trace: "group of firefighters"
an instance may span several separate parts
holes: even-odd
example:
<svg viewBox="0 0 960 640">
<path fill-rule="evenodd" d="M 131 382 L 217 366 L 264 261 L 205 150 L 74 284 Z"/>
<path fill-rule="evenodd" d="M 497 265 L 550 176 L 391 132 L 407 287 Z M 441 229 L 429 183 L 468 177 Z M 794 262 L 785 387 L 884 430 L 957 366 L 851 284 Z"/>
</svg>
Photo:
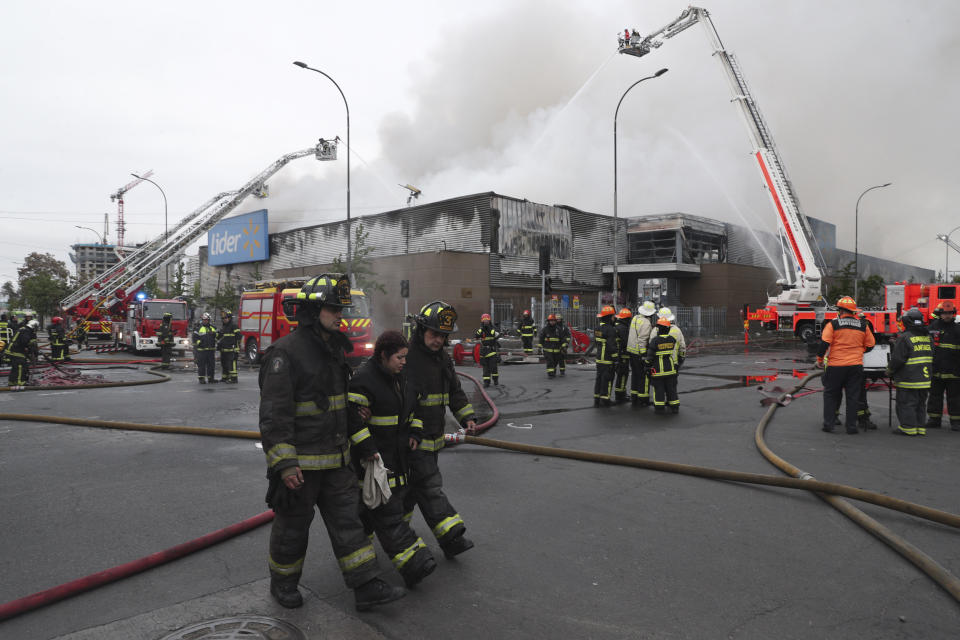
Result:
<svg viewBox="0 0 960 640">
<path fill-rule="evenodd" d="M 198 374 L 199 384 L 216 383 L 215 370 L 215 351 L 219 351 L 222 370 L 221 382 L 238 384 L 237 361 L 242 338 L 239 328 L 234 322 L 231 310 L 221 313 L 222 325 L 219 330 L 211 325 L 211 314 L 203 313 L 200 325 L 195 328 L 192 335 L 193 348 Z M 173 343 L 173 333 L 170 327 L 171 314 L 166 313 L 158 335 L 161 351 L 161 358 L 163 368 L 169 368 L 170 354 Z"/>
<path fill-rule="evenodd" d="M 909 436 L 925 436 L 927 428 L 941 428 L 945 395 L 951 430 L 960 431 L 960 327 L 955 323 L 956 309 L 952 301 L 943 301 L 934 309 L 929 326 L 925 321 L 923 313 L 914 306 L 901 315 L 902 330 L 892 342 L 890 357 L 884 373 L 896 389 L 897 434 Z M 871 324 L 852 297 L 844 296 L 837 303 L 839 315 L 823 328 L 816 364 L 823 369 L 823 431 L 832 433 L 839 420 L 839 407 L 843 396 L 846 403 L 844 426 L 849 435 L 878 427 L 871 421 L 866 399 L 866 378 L 863 365 L 863 355 L 873 349 L 876 343 Z"/>
</svg>

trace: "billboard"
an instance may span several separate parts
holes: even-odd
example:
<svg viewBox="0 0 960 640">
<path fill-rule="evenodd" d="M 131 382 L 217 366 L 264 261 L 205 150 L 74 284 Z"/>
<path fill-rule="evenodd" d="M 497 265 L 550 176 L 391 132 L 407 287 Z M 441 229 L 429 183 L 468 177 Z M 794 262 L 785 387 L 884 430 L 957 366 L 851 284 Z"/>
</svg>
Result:
<svg viewBox="0 0 960 640">
<path fill-rule="evenodd" d="M 268 223 L 267 209 L 263 209 L 222 220 L 208 231 L 208 264 L 212 266 L 269 260 Z"/>
</svg>

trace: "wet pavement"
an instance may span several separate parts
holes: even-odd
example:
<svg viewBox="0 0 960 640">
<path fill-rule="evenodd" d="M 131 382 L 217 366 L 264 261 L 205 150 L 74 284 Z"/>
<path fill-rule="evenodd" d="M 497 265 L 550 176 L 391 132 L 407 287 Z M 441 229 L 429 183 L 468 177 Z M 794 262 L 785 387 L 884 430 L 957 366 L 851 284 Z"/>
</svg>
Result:
<svg viewBox="0 0 960 640">
<path fill-rule="evenodd" d="M 318 518 L 302 577 L 306 606 L 292 613 L 269 599 L 265 582 L 268 526 L 147 572 L 0 623 L 0 638 L 158 639 L 206 620 L 230 616 L 264 616 L 288 621 L 310 638 L 953 638 L 960 627 L 960 605 L 914 567 L 813 495 L 793 491 L 460 445 L 440 454 L 447 493 L 465 521 L 476 548 L 452 561 L 444 559 L 418 514 L 413 523 L 438 559 L 439 569 L 399 602 L 360 615 L 342 581 Z M 168 548 L 263 512 L 264 455 L 255 441 L 87 428 L 0 420 L 0 575 L 0 604 Z M 681 414 L 663 416 L 627 405 L 592 408 L 593 365 L 570 364 L 565 377 L 548 379 L 541 364 L 502 365 L 500 386 L 488 390 L 502 417 L 484 436 L 522 443 L 647 458 L 765 474 L 780 474 L 755 450 L 754 431 L 765 410 L 757 386 L 791 388 L 813 363 L 801 349 L 704 349 L 688 359 L 679 379 Z M 767 431 L 767 443 L 777 454 L 821 480 L 844 483 L 958 513 L 960 433 L 932 429 L 926 438 L 903 438 L 888 432 L 886 390 L 876 389 L 868 396 L 879 430 L 850 436 L 820 432 L 821 395 L 814 392 L 779 410 Z M 137 387 L 0 394 L 0 411 L 256 431 L 258 400 L 255 371 L 242 369 L 240 385 L 199 385 L 193 371 L 179 370 L 165 383 Z M 960 575 L 959 531 L 870 505 L 856 505 Z M 96 374 L 143 379 L 142 371 L 112 369 Z M 379 559 L 387 580 L 401 582 L 382 552 Z M 482 396 L 467 382 L 474 404 L 481 410 Z M 459 369 L 479 379 L 480 368 L 466 365 Z"/>
</svg>

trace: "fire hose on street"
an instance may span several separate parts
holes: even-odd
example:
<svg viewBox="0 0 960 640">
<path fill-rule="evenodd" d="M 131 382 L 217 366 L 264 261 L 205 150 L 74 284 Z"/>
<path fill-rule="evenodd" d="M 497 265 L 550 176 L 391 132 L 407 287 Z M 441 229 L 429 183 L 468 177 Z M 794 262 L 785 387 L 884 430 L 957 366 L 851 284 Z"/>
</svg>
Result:
<svg viewBox="0 0 960 640">
<path fill-rule="evenodd" d="M 730 482 L 766 485 L 813 492 L 910 561 L 960 603 L 960 580 L 920 550 L 842 499 L 849 498 L 895 510 L 955 528 L 960 528 L 960 515 L 845 485 L 819 481 L 775 455 L 764 442 L 764 432 L 780 404 L 774 401 L 769 407 L 757 426 L 755 440 L 757 447 L 766 458 L 791 477 L 763 475 L 640 458 L 523 444 L 480 437 L 463 431 L 445 435 L 445 441 L 450 444 L 465 443 L 537 455 L 648 469 Z M 123 578 L 181 557 L 272 521 L 274 512 L 269 511 L 167 550 L 0 605 L 0 621 Z M 43 422 L 91 427 L 239 438 L 259 440 L 260 436 L 257 431 L 133 423 L 25 414 L 0 414 L 0 420 Z M 482 432 L 494 425 L 500 417 L 498 409 L 476 379 L 459 373 L 473 382 L 482 397 L 492 408 L 492 416 L 478 425 L 473 433 Z M 822 373 L 816 372 L 806 377 L 793 389 L 781 395 L 781 400 L 798 392 L 811 380 Z M 124 383 L 106 383 L 98 386 L 117 386 Z"/>
</svg>

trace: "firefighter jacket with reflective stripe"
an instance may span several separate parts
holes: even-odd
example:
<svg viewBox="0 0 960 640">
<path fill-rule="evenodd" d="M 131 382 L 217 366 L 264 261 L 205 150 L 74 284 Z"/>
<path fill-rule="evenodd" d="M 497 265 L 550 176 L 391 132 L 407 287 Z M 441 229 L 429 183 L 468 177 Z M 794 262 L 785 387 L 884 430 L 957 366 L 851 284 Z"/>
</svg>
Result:
<svg viewBox="0 0 960 640">
<path fill-rule="evenodd" d="M 630 354 L 641 355 L 645 354 L 653 327 L 653 325 L 648 317 L 638 314 L 632 318 L 629 328 L 627 344 L 626 348 Z"/>
<path fill-rule="evenodd" d="M 384 370 L 378 361 L 371 357 L 365 361 L 350 380 L 349 402 L 371 410 L 371 415 L 366 425 L 372 437 L 372 442 L 388 470 L 398 475 L 405 475 L 408 466 L 409 438 L 413 437 L 419 442 L 422 438 L 422 426 L 419 420 L 414 420 L 413 413 L 417 398 L 404 373 L 394 375 Z"/>
<path fill-rule="evenodd" d="M 170 346 L 174 344 L 174 333 L 170 324 L 168 323 L 162 323 L 160 327 L 157 330 L 157 337 L 159 346 Z"/>
<path fill-rule="evenodd" d="M 9 356 L 26 358 L 28 354 L 33 352 L 36 348 L 36 339 L 31 329 L 26 326 L 22 326 L 15 333 L 10 343 L 3 352 Z"/>
<path fill-rule="evenodd" d="M 217 343 L 217 331 L 212 325 L 200 325 L 193 333 L 193 341 L 195 350 L 200 351 L 210 351 L 215 350 Z"/>
<path fill-rule="evenodd" d="M 222 352 L 237 352 L 241 343 L 242 335 L 238 327 L 231 320 L 222 326 L 218 334 L 217 348 Z"/>
<path fill-rule="evenodd" d="M 619 357 L 623 360 L 628 360 L 630 355 L 627 349 L 630 326 L 628 323 L 618 320 L 615 326 L 616 336 L 617 336 Z"/>
<path fill-rule="evenodd" d="M 821 358 L 829 351 L 829 360 L 830 366 L 854 366 L 863 364 L 863 354 L 873 348 L 875 344 L 875 338 L 865 320 L 851 315 L 844 315 L 834 319 L 824 327 L 821 336 L 821 341 L 818 354 Z"/>
<path fill-rule="evenodd" d="M 674 375 L 678 372 L 678 366 L 682 364 L 684 356 L 679 355 L 679 346 L 677 338 L 671 330 L 663 333 L 656 332 L 650 340 L 645 357 L 647 364 L 651 369 L 651 376 L 658 377 Z"/>
<path fill-rule="evenodd" d="M 570 329 L 562 322 L 558 322 L 558 326 L 560 330 L 561 349 L 566 350 L 570 344 L 572 340 L 572 335 Z"/>
<path fill-rule="evenodd" d="M 910 327 L 899 335 L 893 348 L 887 372 L 891 374 L 896 387 L 907 389 L 929 389 L 933 359 L 932 341 L 925 327 Z"/>
<path fill-rule="evenodd" d="M 475 337 L 480 343 L 480 353 L 481 357 L 492 357 L 497 355 L 498 341 L 501 336 L 492 326 L 483 325 L 475 331 Z"/>
<path fill-rule="evenodd" d="M 677 325 L 670 325 L 669 333 L 677 342 L 674 352 L 674 359 L 681 364 L 685 358 L 685 347 L 686 349 L 685 339 L 681 330 Z M 651 333 L 656 333 L 655 331 Z"/>
<path fill-rule="evenodd" d="M 58 324 L 54 324 L 47 328 L 51 346 L 64 346 L 65 342 L 65 331 L 62 325 Z"/>
<path fill-rule="evenodd" d="M 934 345 L 933 350 L 933 365 L 932 372 L 934 377 L 945 379 L 960 379 L 960 326 L 956 321 L 946 322 L 941 319 L 936 319 L 929 324 L 929 331 Z"/>
<path fill-rule="evenodd" d="M 528 337 L 532 338 L 536 332 L 535 325 L 532 318 L 524 318 L 520 320 L 519 333 L 521 337 Z"/>
<path fill-rule="evenodd" d="M 423 451 L 433 451 L 443 447 L 443 438 L 446 409 L 448 405 L 462 427 L 469 420 L 474 419 L 474 410 L 461 386 L 459 379 L 455 372 L 453 361 L 443 348 L 436 352 L 430 351 L 423 342 L 419 331 L 414 334 L 407 357 L 406 372 L 408 382 L 416 393 L 417 403 L 414 415 L 422 424 L 424 441 L 420 444 Z"/>
<path fill-rule="evenodd" d="M 267 349 L 259 372 L 260 398 L 259 426 L 269 471 L 277 471 L 298 465 L 302 470 L 321 470 L 342 467 L 350 462 L 350 445 L 354 444 L 358 455 L 368 457 L 375 452 L 367 430 L 356 411 L 348 406 L 347 397 L 350 370 L 343 354 L 353 349 L 346 335 L 339 332 L 328 333 L 316 326 L 301 324 L 298 330 L 280 339 Z"/>
<path fill-rule="evenodd" d="M 549 323 L 541 329 L 538 338 L 539 343 L 542 347 L 544 353 L 559 353 L 562 342 L 562 332 L 561 328 L 558 324 L 550 325 Z"/>
<path fill-rule="evenodd" d="M 619 356 L 616 330 L 612 323 L 603 322 L 595 329 L 594 338 L 596 344 L 597 364 L 614 364 L 617 360 Z"/>
</svg>

